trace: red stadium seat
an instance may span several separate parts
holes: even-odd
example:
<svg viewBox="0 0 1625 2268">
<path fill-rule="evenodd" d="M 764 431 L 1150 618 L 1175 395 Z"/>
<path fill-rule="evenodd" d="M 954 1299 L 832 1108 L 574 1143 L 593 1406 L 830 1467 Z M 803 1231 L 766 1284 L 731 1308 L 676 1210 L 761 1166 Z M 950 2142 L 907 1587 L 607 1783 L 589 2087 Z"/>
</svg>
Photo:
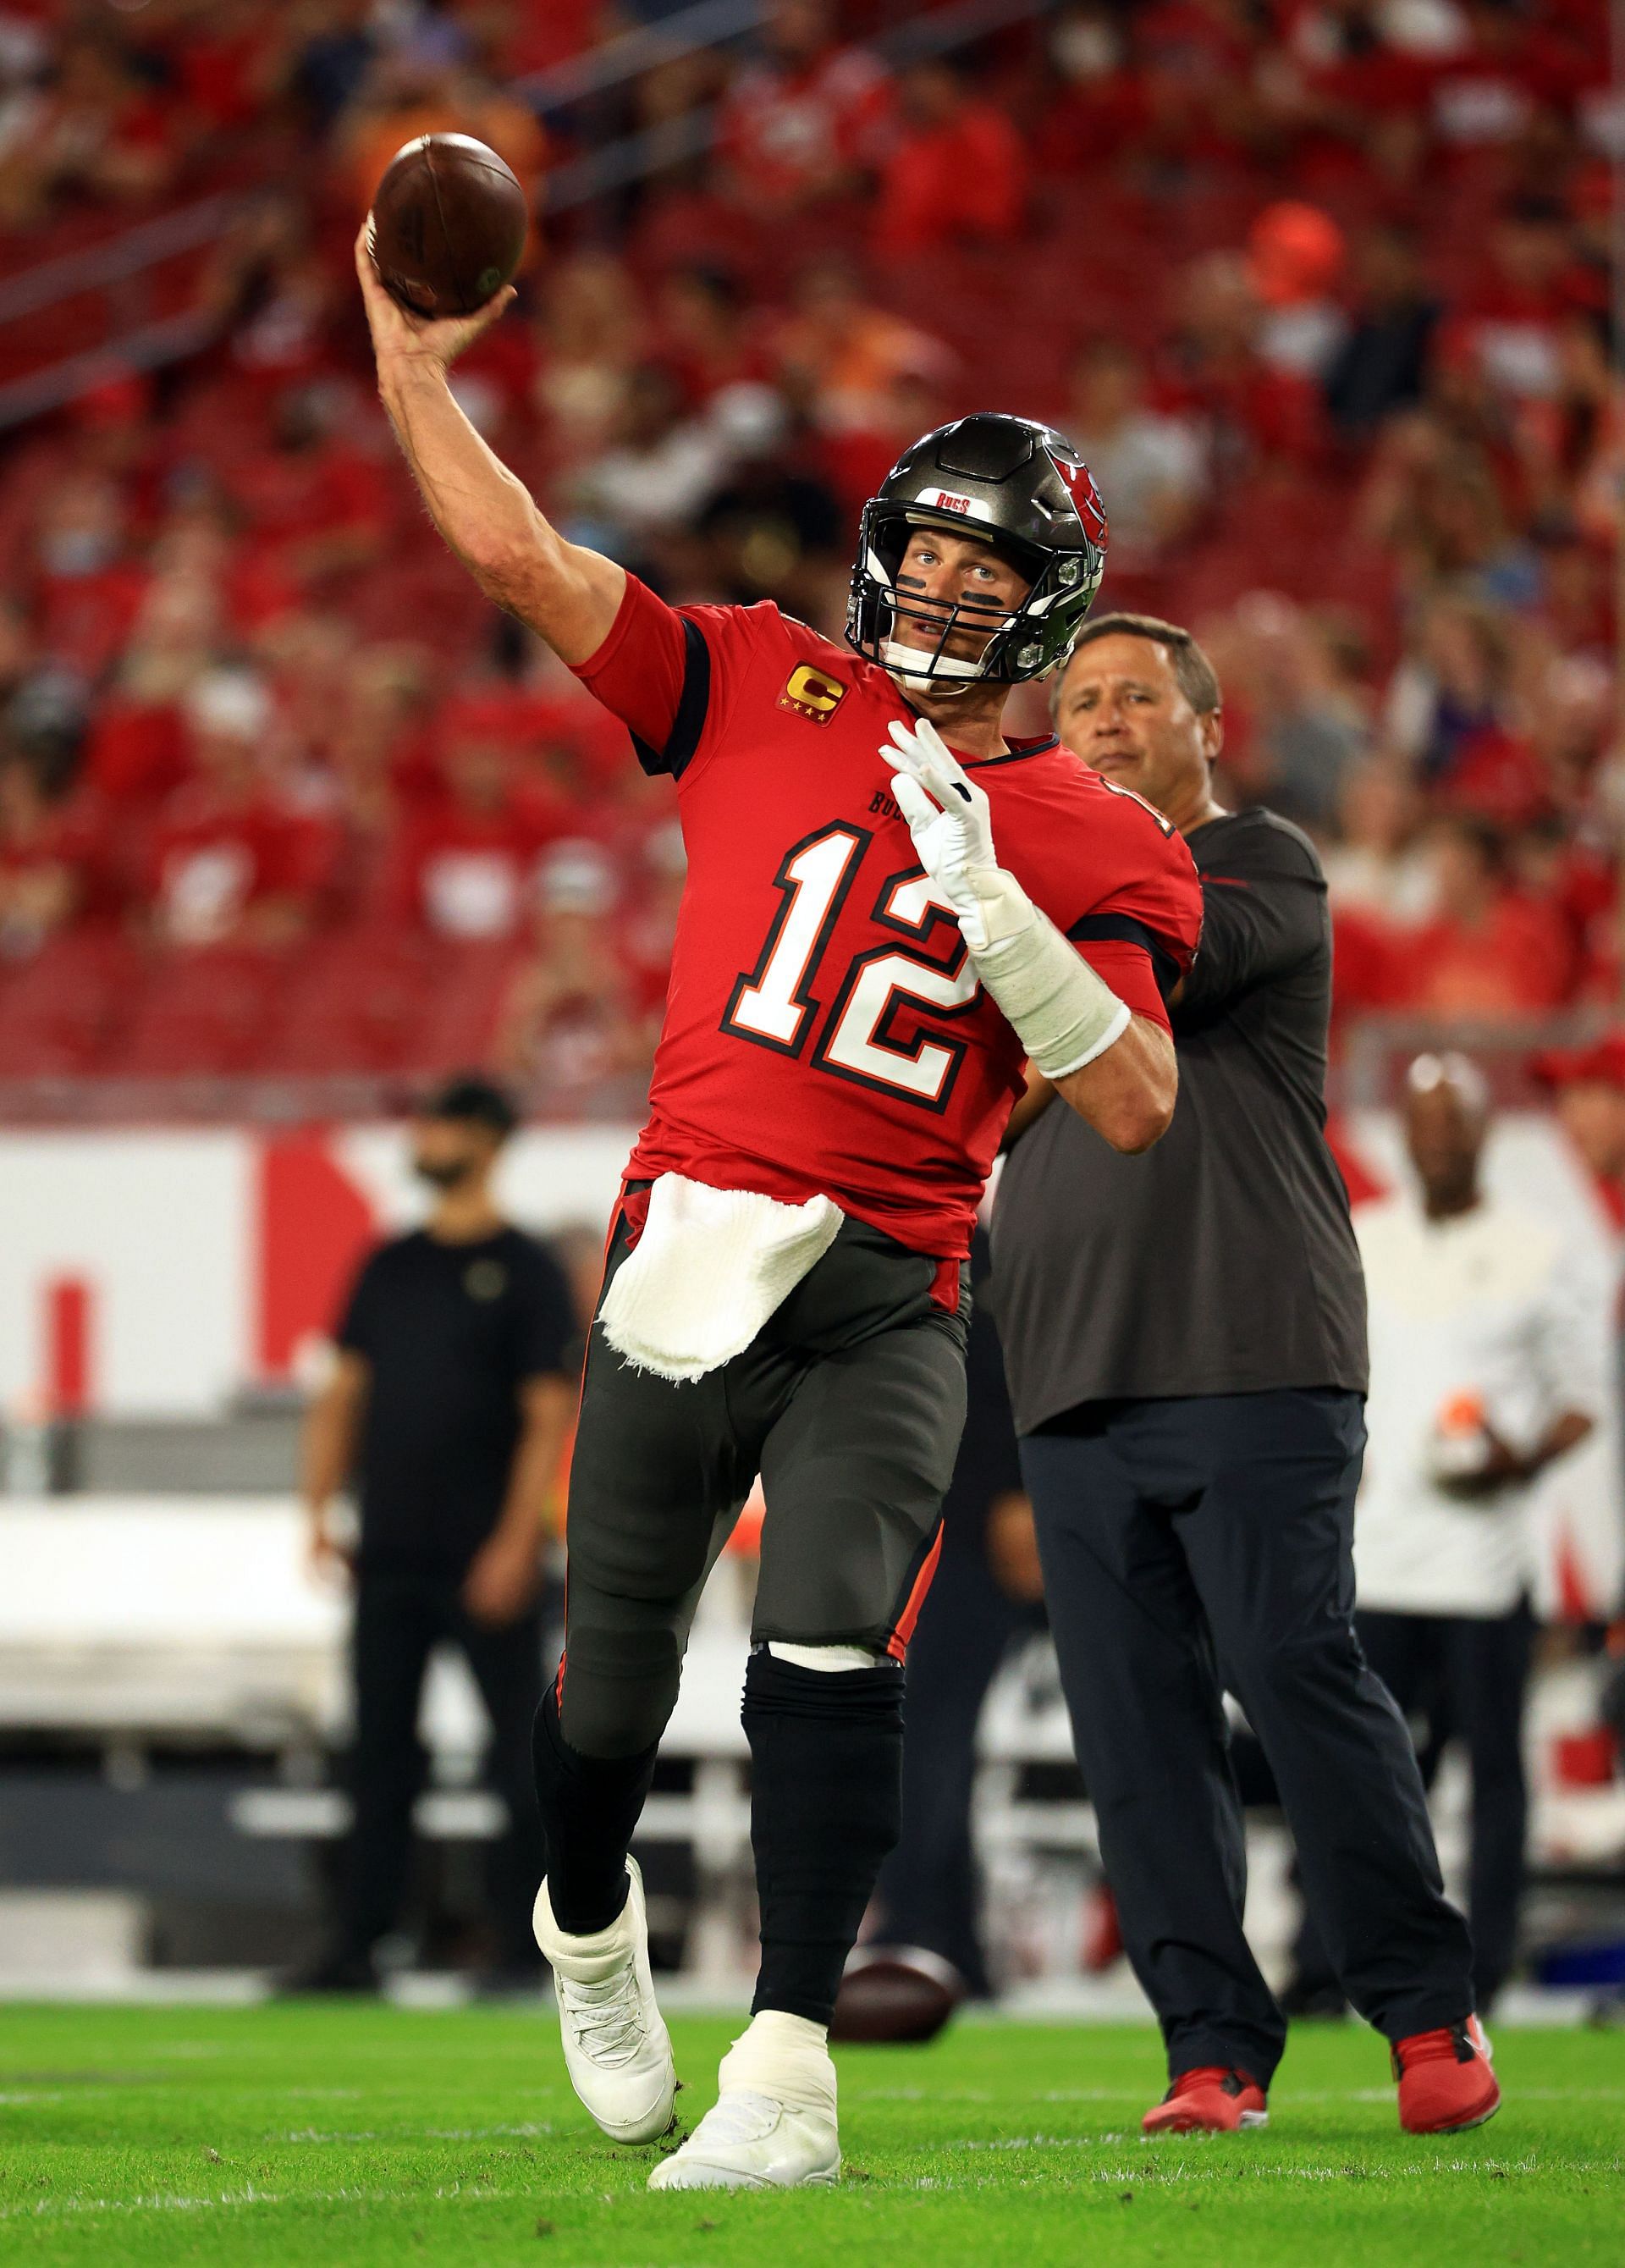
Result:
<svg viewBox="0 0 1625 2268">
<path fill-rule="evenodd" d="M 136 977 L 138 964 L 136 950 L 117 932 L 89 927 L 55 939 L 0 984 L 0 1079 L 35 1078 L 83 1073 L 95 1068 Z"/>
<path fill-rule="evenodd" d="M 104 1069 L 121 1075 L 153 1077 L 233 1071 L 259 1066 L 259 1044 L 283 966 L 276 956 L 234 947 L 165 953 L 151 963 L 128 1025 L 111 1047 Z"/>
<path fill-rule="evenodd" d="M 279 1001 L 263 1052 L 266 1067 L 288 1073 L 357 1072 L 396 1070 L 406 1063 L 436 977 L 430 942 L 415 934 L 368 927 L 320 939 L 312 947 Z"/>
<path fill-rule="evenodd" d="M 440 1072 L 489 1060 L 504 1004 L 515 978 L 529 955 L 524 942 L 504 941 L 436 946 L 433 984 L 426 1011 L 411 1042 L 411 1067 L 423 1072 Z"/>
</svg>

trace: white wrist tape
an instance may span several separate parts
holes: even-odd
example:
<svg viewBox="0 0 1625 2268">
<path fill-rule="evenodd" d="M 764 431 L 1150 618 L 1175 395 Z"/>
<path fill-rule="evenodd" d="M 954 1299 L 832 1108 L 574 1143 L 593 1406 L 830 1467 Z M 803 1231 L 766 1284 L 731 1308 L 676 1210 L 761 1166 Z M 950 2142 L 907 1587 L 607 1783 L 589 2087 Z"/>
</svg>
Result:
<svg viewBox="0 0 1625 2268">
<path fill-rule="evenodd" d="M 1088 1064 L 1115 1042 L 1131 1022 L 1130 1012 L 1009 873 L 1000 869 L 996 890 L 989 887 L 992 874 L 975 877 L 981 925 L 989 942 L 982 948 L 973 943 L 971 957 L 979 978 L 1022 1041 L 1029 1058 L 1045 1077 L 1054 1081 Z"/>
</svg>

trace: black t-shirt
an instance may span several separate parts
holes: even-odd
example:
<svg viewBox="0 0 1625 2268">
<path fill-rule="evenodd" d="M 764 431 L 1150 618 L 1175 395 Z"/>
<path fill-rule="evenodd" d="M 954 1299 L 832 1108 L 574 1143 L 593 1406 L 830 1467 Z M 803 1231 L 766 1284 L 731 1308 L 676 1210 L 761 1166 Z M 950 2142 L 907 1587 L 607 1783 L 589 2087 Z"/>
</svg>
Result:
<svg viewBox="0 0 1625 2268">
<path fill-rule="evenodd" d="M 1323 1135 L 1332 945 L 1324 880 L 1312 844 L 1295 828 L 1263 809 L 1215 819 L 1188 838 L 1203 885 L 1205 919 L 1200 950 L 1172 1016 L 1179 1057 L 1180 1092 L 1172 1126 L 1159 1143 L 1141 1156 L 1118 1154 L 1059 1101 L 1048 1108 L 1013 1148 L 999 1187 L 993 1226 L 994 1295 L 1018 1432 L 1030 1433 L 1085 1402 L 1316 1387 L 1366 1388 L 1365 1290 L 1343 1182 Z"/>
<path fill-rule="evenodd" d="M 371 1376 L 356 1469 L 363 1565 L 460 1575 L 499 1519 L 522 1423 L 518 1395 L 523 1382 L 543 1374 L 568 1375 L 575 1322 L 566 1279 L 555 1261 L 538 1241 L 511 1226 L 469 1244 L 441 1241 L 422 1230 L 382 1245 L 364 1263 L 338 1332 L 339 1344 L 366 1358 Z"/>
</svg>

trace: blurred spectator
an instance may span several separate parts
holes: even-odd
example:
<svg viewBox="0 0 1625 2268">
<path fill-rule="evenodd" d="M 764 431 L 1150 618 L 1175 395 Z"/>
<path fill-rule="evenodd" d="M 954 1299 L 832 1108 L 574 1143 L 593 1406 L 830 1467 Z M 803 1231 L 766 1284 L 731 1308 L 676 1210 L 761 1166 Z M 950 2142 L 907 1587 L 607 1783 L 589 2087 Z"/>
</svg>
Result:
<svg viewBox="0 0 1625 2268">
<path fill-rule="evenodd" d="M 805 436 L 765 432 L 739 448 L 730 473 L 712 495 L 698 520 L 710 580 L 724 599 L 746 605 L 776 595 L 799 617 L 812 620 L 819 611 L 819 578 L 846 567 L 850 527 L 840 501 L 824 476 Z"/>
<path fill-rule="evenodd" d="M 222 241 L 204 282 L 203 295 L 225 337 L 229 364 L 266 397 L 297 381 L 307 381 L 318 373 L 337 299 L 335 271 L 315 247 L 307 215 L 295 197 L 277 193 L 258 200 L 241 223 Z"/>
<path fill-rule="evenodd" d="M 1324 372 L 1325 396 L 1333 419 L 1346 438 L 1365 438 L 1395 409 L 1420 399 L 1430 343 L 1438 315 L 1438 303 L 1427 288 L 1415 236 L 1402 226 L 1386 223 L 1372 227 L 1357 240 L 1354 258 L 1356 292 L 1351 322 Z"/>
<path fill-rule="evenodd" d="M 1338 802 L 1337 836 L 1322 855 L 1334 917 L 1356 910 L 1404 930 L 1423 922 L 1432 909 L 1434 890 L 1433 865 L 1416 842 L 1423 806 L 1409 770 L 1391 753 L 1382 752 L 1367 757 L 1344 772 Z"/>
<path fill-rule="evenodd" d="M 357 212 L 369 210 L 376 187 L 395 155 L 408 143 L 428 133 L 466 133 L 494 148 L 517 175 L 534 203 L 546 158 L 546 136 L 535 116 L 522 103 L 430 45 L 407 46 L 375 59 L 338 129 L 338 153 L 348 175 Z"/>
<path fill-rule="evenodd" d="M 1370 719 L 1343 676 L 1335 638 L 1327 629 L 1274 593 L 1254 593 L 1239 605 L 1235 617 L 1242 631 L 1240 649 L 1226 665 L 1251 721 L 1254 761 L 1270 806 L 1313 831 L 1324 831 L 1339 805 L 1343 778 L 1370 743 Z"/>
<path fill-rule="evenodd" d="M 394 917 L 453 940 L 511 939 L 520 928 L 539 855 L 560 830 L 556 814 L 543 795 L 520 786 L 515 755 L 502 736 L 501 720 L 466 712 L 447 721 L 438 757 L 437 789 L 405 821 L 394 851 L 390 902 Z"/>
<path fill-rule="evenodd" d="M 638 295 L 625 268 L 607 252 L 582 251 L 550 265 L 543 280 L 538 339 L 540 359 L 533 389 L 536 409 L 553 430 L 560 461 L 568 468 L 580 453 L 602 447 L 623 408 L 642 353 L 644 329 Z"/>
<path fill-rule="evenodd" d="M 950 62 L 938 60 L 917 64 L 902 79 L 898 122 L 886 136 L 873 224 L 873 241 L 879 252 L 894 257 L 956 242 L 997 242 L 1013 237 L 1020 225 L 1026 202 L 1026 167 L 1019 137 L 1007 113 L 973 93 L 965 75 Z"/>
<path fill-rule="evenodd" d="M 1085 0 L 1085 4 L 1061 8 L 1048 36 L 1048 60 L 1059 85 L 1039 125 L 1033 154 L 1040 173 L 1084 173 L 1094 178 L 1131 149 L 1146 120 L 1146 100 L 1143 78 L 1135 68 L 1122 18 L 1104 0 Z"/>
<path fill-rule="evenodd" d="M 764 27 L 761 55 L 736 76 L 724 102 L 719 139 L 725 177 L 735 202 L 753 211 L 770 213 L 799 208 L 849 191 L 865 167 L 878 162 L 892 106 L 887 75 L 878 59 L 863 48 L 842 44 L 836 33 L 835 10 L 823 0 L 775 0 Z"/>
<path fill-rule="evenodd" d="M 1563 321 L 1584 301 L 1585 280 L 1576 270 L 1568 212 L 1555 197 L 1526 196 L 1511 201 L 1502 210 L 1489 233 L 1488 262 L 1465 311 L 1466 333 L 1487 377 L 1501 392 L 1548 400 L 1559 390 L 1560 336 Z"/>
<path fill-rule="evenodd" d="M 1267 364 L 1258 350 L 1261 312 L 1246 261 L 1239 254 L 1216 251 L 1192 261 L 1180 282 L 1178 321 L 1161 374 L 1164 406 L 1201 423 L 1206 435 L 1210 467 L 1222 485 L 1228 486 L 1264 462 L 1312 459 L 1320 444 L 1320 405 L 1315 389 L 1300 376 Z"/>
<path fill-rule="evenodd" d="M 273 446 L 266 453 L 245 453 L 227 471 L 230 497 L 248 521 L 262 559 L 268 559 L 299 583 L 312 584 L 369 567 L 381 554 L 388 522 L 388 502 L 378 458 L 344 435 L 346 396 L 334 383 L 320 382 L 289 388 L 278 398 L 274 415 Z"/>
<path fill-rule="evenodd" d="M 55 487 L 41 510 L 34 541 L 34 632 L 40 650 L 91 678 L 99 677 L 115 658 L 131 631 L 148 581 L 146 571 L 130 553 L 125 498 L 114 479 L 100 473 L 70 474 Z"/>
<path fill-rule="evenodd" d="M 1458 784 L 1480 750 L 1504 740 L 1510 726 L 1513 650 L 1510 628 L 1503 614 L 1460 592 L 1442 591 L 1426 608 L 1415 652 L 1400 666 L 1389 687 L 1385 725 L 1393 743 L 1415 764 L 1429 786 Z"/>
<path fill-rule="evenodd" d="M 765 379 L 768 370 L 749 296 L 737 277 L 723 267 L 695 262 L 669 275 L 662 284 L 659 306 L 658 358 L 671 372 L 689 407 L 702 408 L 724 387 Z"/>
<path fill-rule="evenodd" d="M 173 792 L 162 808 L 148 848 L 147 868 L 153 928 L 166 943 L 189 948 L 218 946 L 286 946 L 305 933 L 317 916 L 335 847 L 329 829 L 290 812 L 268 788 L 263 749 L 271 715 L 269 699 L 260 680 L 246 673 L 220 669 L 200 681 L 185 703 L 193 776 Z"/>
<path fill-rule="evenodd" d="M 326 135 L 355 96 L 379 48 L 379 32 L 372 0 L 325 0 L 321 7 L 307 11 L 300 26 L 303 40 L 293 55 L 288 71 L 289 82 L 318 132 Z"/>
<path fill-rule="evenodd" d="M 342 701 L 327 746 L 336 797 L 351 833 L 373 850 L 386 841 L 398 817 L 409 758 L 415 753 L 428 678 L 423 656 L 413 647 L 379 645 L 364 652 L 346 671 Z"/>
<path fill-rule="evenodd" d="M 1437 909 L 1415 934 L 1406 956 L 1402 1005 L 1419 1012 L 1471 1022 L 1491 1022 L 1533 1016 L 1562 1005 L 1573 978 L 1573 954 L 1561 920 L 1549 906 L 1523 897 L 1511 887 L 1505 836 L 1489 821 L 1464 813 L 1435 820 L 1428 838 Z"/>
<path fill-rule="evenodd" d="M 1616 1228 L 1625 1229 L 1625 1033 L 1617 1029 L 1589 1046 L 1549 1050 L 1536 1057 L 1531 1068 L 1534 1078 L 1550 1091 L 1557 1118 Z"/>
<path fill-rule="evenodd" d="M 1322 378 L 1341 347 L 1349 325 L 1334 291 L 1343 265 L 1343 234 L 1327 213 L 1303 202 L 1283 200 L 1270 205 L 1256 217 L 1248 233 L 1248 275 L 1261 312 L 1257 349 L 1265 363 L 1298 377 Z"/>
<path fill-rule="evenodd" d="M 835 431 L 871 426 L 888 418 L 894 389 L 902 381 L 939 382 L 952 367 L 952 357 L 943 342 L 866 298 L 858 274 L 849 262 L 834 256 L 809 265 L 795 278 L 790 312 L 770 343 L 779 378 L 793 400 L 824 426 Z"/>
<path fill-rule="evenodd" d="M 633 983 L 621 957 L 614 919 L 617 894 L 614 867 L 596 844 L 572 840 L 555 844 L 537 871 L 533 960 L 516 982 L 503 1011 L 498 1055 L 505 1073 L 538 1094 L 577 1094 L 631 1071 L 647 1071 L 654 1028 L 639 1013 Z"/>
<path fill-rule="evenodd" d="M 648 563 L 651 541 L 688 529 L 732 466 L 733 449 L 724 409 L 714 402 L 709 413 L 688 414 L 677 380 L 666 368 L 651 361 L 634 372 L 607 451 L 577 468 L 569 482 L 574 534 L 629 563 Z"/>
<path fill-rule="evenodd" d="M 1409 1069 L 1404 1116 L 1413 1182 L 1356 1215 L 1370 1303 L 1371 1377 L 1365 1413 L 1371 1449 L 1354 1525 L 1357 1630 L 1363 1651 L 1408 1718 L 1426 1718 L 1435 1751 L 1452 1737 L 1466 1744 L 1473 1778 L 1469 1896 L 1477 2007 L 1489 2010 L 1515 1962 L 1526 1826 L 1522 1714 L 1533 1631 L 1528 1598 L 1533 1574 L 1531 1491 L 1538 1476 L 1591 1434 L 1606 1408 L 1607 1294 L 1601 1274 L 1555 1222 L 1506 1203 L 1484 1187 L 1480 1162 L 1490 1117 L 1483 1078 L 1460 1057 L 1422 1057 Z M 1298 1983 L 1331 1967 L 1305 1931 L 1298 1949 Z"/>
<path fill-rule="evenodd" d="M 1108 515 L 1112 572 L 1134 571 L 1151 564 L 1189 531 L 1203 503 L 1207 480 L 1200 442 L 1186 422 L 1155 413 L 1145 404 L 1140 361 L 1126 342 L 1107 336 L 1090 341 L 1076 359 L 1062 426 L 1089 466 Z"/>
<path fill-rule="evenodd" d="M 177 112 L 140 75 L 110 28 L 87 26 L 67 33 L 55 55 L 43 61 L 36 84 L 14 108 L 0 152 L 0 228 L 37 225 L 70 201 L 81 198 L 130 207 L 151 201 L 168 184 L 176 166 Z"/>
<path fill-rule="evenodd" d="M 0 755 L 0 964 L 26 958 L 84 909 L 88 900 L 92 837 L 84 810 L 71 810 L 47 796 L 35 766 L 21 755 Z"/>
<path fill-rule="evenodd" d="M 640 1011 L 651 1014 L 656 1030 L 669 981 L 672 949 L 687 878 L 687 856 L 680 822 L 668 818 L 650 831 L 636 863 L 629 900 L 617 924 L 618 940 L 633 982 Z"/>
</svg>

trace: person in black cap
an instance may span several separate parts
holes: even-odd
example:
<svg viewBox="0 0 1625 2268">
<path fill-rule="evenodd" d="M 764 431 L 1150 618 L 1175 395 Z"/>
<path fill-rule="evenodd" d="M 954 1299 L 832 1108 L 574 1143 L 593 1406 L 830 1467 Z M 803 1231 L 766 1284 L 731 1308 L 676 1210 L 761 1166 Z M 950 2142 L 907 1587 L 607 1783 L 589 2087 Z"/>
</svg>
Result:
<svg viewBox="0 0 1625 2268">
<path fill-rule="evenodd" d="M 543 1865 L 529 1744 L 543 1682 L 540 1549 L 548 1502 L 573 1409 L 577 1326 L 565 1277 L 546 1248 L 504 1219 L 491 1188 L 495 1166 L 517 1119 L 506 1094 L 482 1078 L 460 1077 L 425 1101 L 412 1122 L 413 1168 L 435 1193 L 424 1226 L 379 1246 L 364 1263 L 339 1323 L 334 1373 L 308 1412 L 301 1482 L 315 1565 L 354 1570 L 355 1737 L 349 1768 L 354 1821 L 342 1870 L 336 1932 L 322 1957 L 291 1982 L 296 1990 L 375 1990 L 374 1946 L 397 1923 L 410 1858 L 413 1805 L 425 1766 L 415 1728 L 423 1676 L 433 1646 L 449 1638 L 463 1651 L 491 1720 L 490 1776 L 509 1812 L 508 1830 L 494 1849 L 490 1886 L 499 1976 L 537 1970 L 530 1906 Z M 359 1543 L 348 1552 L 333 1530 L 332 1502 L 350 1478 L 359 1508 Z"/>
</svg>

